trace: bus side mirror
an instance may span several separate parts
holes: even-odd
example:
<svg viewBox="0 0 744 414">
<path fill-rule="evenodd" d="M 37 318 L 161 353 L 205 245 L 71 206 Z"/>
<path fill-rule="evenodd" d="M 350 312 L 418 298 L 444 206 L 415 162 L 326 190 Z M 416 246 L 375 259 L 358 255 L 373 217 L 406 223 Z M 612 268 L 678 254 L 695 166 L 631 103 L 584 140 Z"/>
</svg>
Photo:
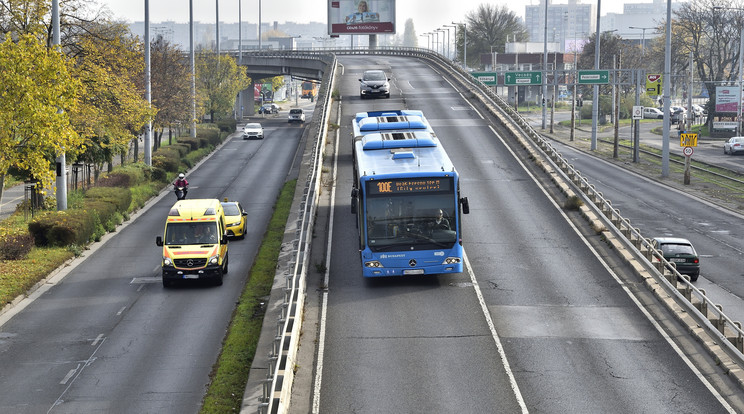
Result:
<svg viewBox="0 0 744 414">
<path fill-rule="evenodd" d="M 157 236 L 156 239 L 156 245 L 159 246 L 163 246 L 163 240 L 161 236 Z"/>
<path fill-rule="evenodd" d="M 469 214 L 469 204 L 468 199 L 467 197 L 464 197 L 460 198 L 460 203 L 462 207 L 462 213 L 465 214 Z"/>
<path fill-rule="evenodd" d="M 351 192 L 351 213 L 356 215 L 357 211 L 357 200 L 358 190 L 354 187 Z"/>
</svg>

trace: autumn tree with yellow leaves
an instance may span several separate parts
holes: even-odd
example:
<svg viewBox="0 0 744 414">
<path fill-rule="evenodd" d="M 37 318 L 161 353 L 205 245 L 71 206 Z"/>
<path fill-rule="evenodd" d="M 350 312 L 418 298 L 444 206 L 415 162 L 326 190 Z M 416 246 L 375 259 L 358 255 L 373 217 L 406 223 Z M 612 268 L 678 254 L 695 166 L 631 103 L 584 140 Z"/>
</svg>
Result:
<svg viewBox="0 0 744 414">
<path fill-rule="evenodd" d="M 0 189 L 10 168 L 27 171 L 32 178 L 40 180 L 44 188 L 52 188 L 55 178 L 55 170 L 51 165 L 57 155 L 64 152 L 72 155 L 81 149 L 83 139 L 71 125 L 69 114 L 77 110 L 80 82 L 71 75 L 71 62 L 57 50 L 48 48 L 38 37 L 24 33 L 15 42 L 11 35 L 6 35 L 0 46 Z"/>
</svg>

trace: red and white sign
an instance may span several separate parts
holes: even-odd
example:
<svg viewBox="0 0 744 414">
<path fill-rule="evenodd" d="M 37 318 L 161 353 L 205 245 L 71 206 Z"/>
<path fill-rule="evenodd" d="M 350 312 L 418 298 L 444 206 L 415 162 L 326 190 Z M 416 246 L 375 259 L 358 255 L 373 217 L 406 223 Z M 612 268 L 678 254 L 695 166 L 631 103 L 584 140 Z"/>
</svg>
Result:
<svg viewBox="0 0 744 414">
<path fill-rule="evenodd" d="M 687 157 L 688 157 L 692 156 L 694 152 L 693 147 L 691 147 L 688 146 L 683 148 L 683 154 Z"/>
</svg>

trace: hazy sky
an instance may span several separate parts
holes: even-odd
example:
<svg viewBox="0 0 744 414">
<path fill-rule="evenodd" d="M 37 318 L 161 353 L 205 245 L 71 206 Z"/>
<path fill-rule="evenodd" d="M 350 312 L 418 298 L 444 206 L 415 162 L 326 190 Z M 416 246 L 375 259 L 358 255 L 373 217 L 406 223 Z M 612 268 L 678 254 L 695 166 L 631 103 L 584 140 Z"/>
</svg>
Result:
<svg viewBox="0 0 744 414">
<path fill-rule="evenodd" d="M 396 17 L 398 28 L 398 34 L 402 34 L 403 25 L 408 18 L 412 18 L 417 33 L 424 33 L 455 21 L 463 21 L 466 13 L 475 11 L 480 4 L 487 3 L 500 7 L 505 5 L 523 19 L 526 5 L 539 5 L 538 0 L 418 0 L 397 0 Z M 262 22 L 269 23 L 276 21 L 282 23 L 287 21 L 300 22 L 319 22 L 326 23 L 328 0 L 261 0 Z M 189 22 L 189 0 L 149 0 L 150 22 L 155 23 L 164 21 Z M 242 1 L 242 21 L 254 23 L 258 21 L 259 0 L 223 0 L 219 0 L 219 19 L 223 22 L 230 23 L 238 21 L 238 3 Z M 144 20 L 144 0 L 98 0 L 110 9 L 114 16 L 130 22 Z M 216 5 L 218 0 L 193 0 L 194 20 L 202 22 L 214 22 L 216 15 Z M 611 12 L 621 13 L 624 1 L 606 0 L 602 4 L 601 15 Z M 579 0 L 583 4 L 596 4 L 596 0 Z M 633 3 L 649 3 L 653 0 L 629 0 Z M 566 4 L 569 0 L 554 0 L 552 4 Z"/>
</svg>

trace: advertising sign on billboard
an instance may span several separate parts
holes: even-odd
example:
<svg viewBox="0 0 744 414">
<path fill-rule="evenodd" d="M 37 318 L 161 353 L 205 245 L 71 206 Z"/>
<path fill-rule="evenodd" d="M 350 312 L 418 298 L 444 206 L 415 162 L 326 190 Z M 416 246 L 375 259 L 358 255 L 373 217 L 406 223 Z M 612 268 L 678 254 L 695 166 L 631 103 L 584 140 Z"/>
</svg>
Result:
<svg viewBox="0 0 744 414">
<path fill-rule="evenodd" d="M 395 34 L 395 0 L 329 0 L 328 7 L 328 31 L 329 35 L 368 34 Z"/>
<path fill-rule="evenodd" d="M 715 112 L 730 112 L 735 113 L 738 111 L 739 93 L 739 88 L 736 86 L 716 86 L 716 95 Z"/>
</svg>

